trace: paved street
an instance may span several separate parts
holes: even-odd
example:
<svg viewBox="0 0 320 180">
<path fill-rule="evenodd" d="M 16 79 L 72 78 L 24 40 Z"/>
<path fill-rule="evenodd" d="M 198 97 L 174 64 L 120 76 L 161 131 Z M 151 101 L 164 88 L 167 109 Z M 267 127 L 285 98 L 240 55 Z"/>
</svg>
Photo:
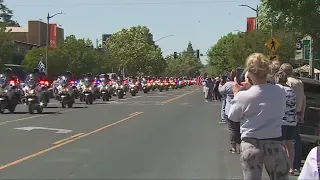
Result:
<svg viewBox="0 0 320 180">
<path fill-rule="evenodd" d="M 242 174 L 238 155 L 233 155 L 228 152 L 230 147 L 227 126 L 218 122 L 220 115 L 220 102 L 205 103 L 201 89 L 193 87 L 187 87 L 183 89 L 161 93 L 157 91 L 146 94 L 140 93 L 134 98 L 127 94 L 127 99 L 119 100 L 115 97 L 109 102 L 96 101 L 94 105 L 86 105 L 78 102 L 73 109 L 60 109 L 57 101 L 52 101 L 43 115 L 29 115 L 26 108 L 22 105 L 17 110 L 17 114 L 7 114 L 1 115 L 0 126 L 0 141 L 1 145 L 0 162 L 0 179 L 121 179 L 233 179 L 242 179 Z"/>
</svg>

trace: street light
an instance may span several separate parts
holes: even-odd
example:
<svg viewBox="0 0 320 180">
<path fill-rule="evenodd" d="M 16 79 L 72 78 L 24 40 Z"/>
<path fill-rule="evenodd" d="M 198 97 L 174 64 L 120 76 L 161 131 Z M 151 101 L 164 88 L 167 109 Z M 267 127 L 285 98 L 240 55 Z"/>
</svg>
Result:
<svg viewBox="0 0 320 180">
<path fill-rule="evenodd" d="M 233 31 L 241 33 L 245 33 L 245 32 L 238 30 L 233 30 Z"/>
<path fill-rule="evenodd" d="M 257 22 L 258 21 L 259 13 L 259 8 L 258 4 L 256 9 L 248 5 L 242 4 L 238 6 L 247 7 L 256 12 L 256 20 Z M 258 30 L 258 24 L 256 21 L 256 26 L 256 30 Z"/>
<path fill-rule="evenodd" d="M 175 36 L 173 35 L 166 35 L 168 36 L 164 36 L 156 40 L 155 42 L 157 42 L 165 38 Z"/>
<path fill-rule="evenodd" d="M 60 12 L 58 13 L 57 13 L 53 15 L 49 16 L 51 15 L 48 13 L 47 18 L 47 28 L 46 43 L 46 74 L 48 77 L 48 56 L 49 40 L 49 26 L 50 28 L 49 23 L 50 19 L 58 15 L 64 14 L 66 13 Z"/>
</svg>

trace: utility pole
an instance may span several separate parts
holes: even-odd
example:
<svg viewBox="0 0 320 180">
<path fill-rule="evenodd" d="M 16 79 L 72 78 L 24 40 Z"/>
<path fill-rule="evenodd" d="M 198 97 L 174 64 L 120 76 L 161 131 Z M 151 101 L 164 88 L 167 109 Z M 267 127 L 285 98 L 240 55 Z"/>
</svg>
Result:
<svg viewBox="0 0 320 180">
<path fill-rule="evenodd" d="M 311 36 L 310 43 L 310 53 L 309 64 L 310 70 L 309 69 L 309 74 L 313 80 L 314 78 L 314 60 L 313 56 L 314 58 L 313 53 L 313 39 Z"/>
<path fill-rule="evenodd" d="M 49 22 L 51 18 L 55 17 L 56 15 L 65 14 L 62 12 L 58 12 L 60 13 L 57 13 L 51 16 L 50 15 L 48 12 L 47 17 L 47 28 L 46 43 L 46 67 L 45 65 L 46 69 L 46 76 L 48 76 L 48 56 L 49 40 L 49 33 L 50 29 L 49 31 L 50 26 Z"/>
<path fill-rule="evenodd" d="M 258 30 L 258 22 L 259 12 L 259 8 L 258 4 L 256 9 L 250 6 L 245 4 L 240 4 L 242 5 L 238 5 L 242 7 L 247 7 L 256 12 L 256 30 Z"/>
</svg>

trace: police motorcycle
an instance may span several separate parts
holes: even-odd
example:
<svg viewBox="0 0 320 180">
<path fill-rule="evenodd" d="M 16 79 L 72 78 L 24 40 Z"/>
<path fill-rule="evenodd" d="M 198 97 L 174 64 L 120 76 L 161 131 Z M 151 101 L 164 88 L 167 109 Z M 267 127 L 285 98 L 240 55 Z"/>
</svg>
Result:
<svg viewBox="0 0 320 180">
<path fill-rule="evenodd" d="M 101 86 L 101 82 L 102 83 L 99 77 L 96 77 L 93 82 L 93 87 L 92 89 L 94 97 L 94 101 L 96 99 L 100 99 L 102 95 L 100 90 Z"/>
<path fill-rule="evenodd" d="M 117 96 L 117 89 L 118 85 L 117 80 L 112 80 L 112 84 L 111 85 L 113 92 L 113 96 Z"/>
<path fill-rule="evenodd" d="M 80 101 L 81 99 L 86 102 L 86 104 L 93 104 L 94 98 L 92 85 L 92 81 L 88 78 L 85 78 L 83 82 L 82 91 L 82 96 L 80 97 Z"/>
<path fill-rule="evenodd" d="M 166 91 L 168 91 L 170 87 L 169 79 L 167 78 L 166 77 L 163 81 L 164 87 Z"/>
<path fill-rule="evenodd" d="M 160 78 L 160 79 L 156 81 L 158 90 L 161 92 L 163 92 L 163 91 L 165 88 L 165 86 L 162 78 Z"/>
<path fill-rule="evenodd" d="M 109 101 L 109 100 L 112 96 L 111 97 L 112 91 L 109 83 L 109 79 L 105 77 L 107 76 L 104 74 L 100 74 L 99 77 L 101 81 L 100 90 L 100 91 L 102 98 L 103 101 Z"/>
<path fill-rule="evenodd" d="M 53 91 L 53 95 L 55 98 L 56 100 L 58 96 L 58 90 L 60 79 L 60 77 L 59 77 L 55 80 L 54 80 L 51 86 L 51 87 Z"/>
<path fill-rule="evenodd" d="M 35 111 L 37 111 L 37 113 L 42 113 L 44 108 L 44 104 L 46 103 L 44 91 L 43 93 L 42 88 L 39 83 L 37 79 L 31 74 L 27 76 L 23 90 L 25 94 L 25 103 L 28 107 L 28 111 L 30 114 L 34 114 Z"/>
<path fill-rule="evenodd" d="M 16 81 L 14 80 L 10 80 L 8 81 L 6 76 L 2 74 L 0 76 L 0 113 L 2 113 L 2 115 L 5 111 L 5 109 L 8 109 L 10 113 L 14 113 L 16 107 L 18 103 L 18 96 L 17 92 Z"/>
<path fill-rule="evenodd" d="M 58 100 L 60 101 L 61 105 L 62 108 L 66 108 L 66 105 L 68 108 L 72 108 L 74 103 L 75 103 L 74 93 L 74 89 L 70 86 L 69 81 L 66 76 L 62 76 L 60 79 L 59 85 L 58 88 Z"/>
<path fill-rule="evenodd" d="M 138 92 L 138 87 L 139 87 L 138 83 L 134 82 L 136 81 L 131 81 L 129 84 L 129 91 L 132 96 L 136 96 L 136 95 Z"/>
<path fill-rule="evenodd" d="M 50 101 L 50 95 L 51 97 L 49 89 L 50 88 L 49 84 L 50 83 L 46 80 L 41 79 L 39 82 L 39 87 L 40 85 L 39 90 L 42 97 L 43 95 L 43 106 L 46 107 L 47 107 L 47 106 Z"/>
<path fill-rule="evenodd" d="M 125 94 L 125 88 L 123 84 L 123 81 L 118 81 L 116 85 L 116 92 L 119 99 L 123 99 Z"/>
<path fill-rule="evenodd" d="M 72 88 L 74 92 L 74 98 L 77 99 L 79 98 L 78 81 L 74 80 L 71 80 L 70 83 L 71 90 Z"/>
</svg>

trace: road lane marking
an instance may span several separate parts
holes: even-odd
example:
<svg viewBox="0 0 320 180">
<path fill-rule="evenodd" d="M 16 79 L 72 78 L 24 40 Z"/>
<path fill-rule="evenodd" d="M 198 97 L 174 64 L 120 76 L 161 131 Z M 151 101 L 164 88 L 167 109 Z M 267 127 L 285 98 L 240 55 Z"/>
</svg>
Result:
<svg viewBox="0 0 320 180">
<path fill-rule="evenodd" d="M 134 99 L 142 97 L 143 96 L 136 96 L 127 98 L 123 99 L 119 99 L 119 101 L 124 101 L 132 99 Z"/>
<path fill-rule="evenodd" d="M 59 110 L 55 112 L 48 112 L 53 114 L 41 114 L 27 117 L 23 118 L 16 119 L 12 120 L 4 121 L 5 122 L 0 122 L 0 126 L 5 125 L 5 124 L 15 122 L 22 121 L 30 119 L 34 119 L 34 118 L 46 116 L 59 113 L 66 113 L 71 112 L 77 110 L 75 109 L 72 109 L 68 110 Z M 44 113 L 46 113 L 45 111 Z"/>
<path fill-rule="evenodd" d="M 53 150 L 58 148 L 75 141 L 87 136 L 91 135 L 98 132 L 110 127 L 114 126 L 118 124 L 131 119 L 143 113 L 144 112 L 135 112 L 120 120 L 110 124 L 97 129 L 90 132 L 86 133 L 74 138 L 61 143 L 48 148 L 35 153 L 22 158 L 9 163 L 4 165 L 0 166 L 0 170 L 6 169 L 7 168 L 13 166 L 30 159 L 36 157 Z"/>
<path fill-rule="evenodd" d="M 56 145 L 69 140 L 73 138 L 77 137 L 84 134 L 85 133 L 79 133 L 77 134 L 76 134 L 67 138 L 54 142 L 53 145 Z"/>
<path fill-rule="evenodd" d="M 20 130 L 28 131 L 37 130 L 42 130 L 57 131 L 54 133 L 63 134 L 64 134 L 72 132 L 72 130 L 66 129 L 49 128 L 45 127 L 32 127 L 28 126 L 30 127 L 25 127 L 15 128 L 13 129 Z"/>
<path fill-rule="evenodd" d="M 183 97 L 194 92 L 195 91 L 190 91 L 190 92 L 182 94 L 183 95 L 179 95 L 175 97 L 168 100 L 161 102 L 164 104 L 166 104 L 170 102 L 174 101 Z"/>
<path fill-rule="evenodd" d="M 8 123 L 20 121 L 31 119 L 39 117 L 47 116 L 49 114 L 44 114 L 40 115 L 37 115 L 23 118 L 12 120 L 5 121 L 0 123 L 0 126 L 4 125 Z"/>
</svg>

